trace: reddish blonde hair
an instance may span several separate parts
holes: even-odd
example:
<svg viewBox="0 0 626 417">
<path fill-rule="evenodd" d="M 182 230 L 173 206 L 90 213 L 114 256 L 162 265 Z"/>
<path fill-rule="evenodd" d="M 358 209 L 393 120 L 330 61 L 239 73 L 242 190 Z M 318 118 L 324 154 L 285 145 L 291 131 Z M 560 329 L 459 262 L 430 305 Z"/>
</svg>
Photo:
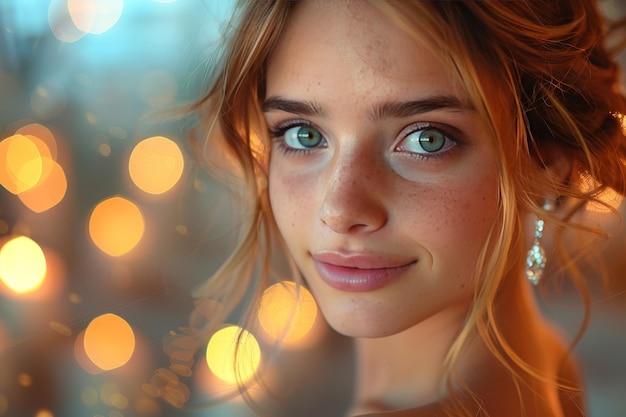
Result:
<svg viewBox="0 0 626 417">
<path fill-rule="evenodd" d="M 517 355 L 500 331 L 494 308 L 502 278 L 514 270 L 522 271 L 525 256 L 523 219 L 529 212 L 546 217 L 540 204 L 545 196 L 563 196 L 574 202 L 565 215 L 547 217 L 561 228 L 575 226 L 572 216 L 589 202 L 597 202 L 600 195 L 607 187 L 626 195 L 626 142 L 620 116 L 626 113 L 626 103 L 619 91 L 619 72 L 614 55 L 606 46 L 606 27 L 594 0 L 556 0 L 548 2 L 529 1 L 500 1 L 434 2 L 393 1 L 372 3 L 418 41 L 431 46 L 466 91 L 474 106 L 491 127 L 493 144 L 497 151 L 500 177 L 499 216 L 477 263 L 475 297 L 466 325 L 448 354 L 448 381 L 452 379 L 454 365 L 471 332 L 476 331 L 499 361 L 514 375 L 526 374 L 537 379 L 543 378 Z M 215 169 L 211 156 L 219 147 L 230 157 L 237 184 L 243 192 L 248 217 L 242 239 L 234 253 L 197 294 L 219 299 L 229 307 L 223 317 L 239 303 L 245 291 L 253 284 L 257 299 L 272 277 L 270 261 L 272 249 L 283 244 L 275 228 L 267 194 L 267 174 L 269 157 L 267 131 L 260 105 L 264 95 L 264 74 L 266 63 L 296 1 L 251 0 L 241 2 L 233 21 L 224 54 L 213 75 L 211 89 L 195 106 L 207 128 L 207 142 L 197 147 L 211 169 Z M 549 149 L 556 149 L 571 162 L 571 172 L 563 179 L 550 170 Z M 459 400 L 451 402 L 450 415 L 470 415 L 470 409 Z M 583 281 L 573 267 L 571 275 L 582 289 Z M 563 263 L 574 267 L 568 257 Z M 294 277 L 298 277 L 297 270 L 292 266 Z"/>
</svg>

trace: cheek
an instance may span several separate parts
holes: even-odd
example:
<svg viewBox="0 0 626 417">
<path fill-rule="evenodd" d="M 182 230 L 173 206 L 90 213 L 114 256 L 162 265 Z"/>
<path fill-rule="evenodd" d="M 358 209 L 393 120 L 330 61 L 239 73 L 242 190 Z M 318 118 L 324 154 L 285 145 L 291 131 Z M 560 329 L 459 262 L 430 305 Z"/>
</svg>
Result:
<svg viewBox="0 0 626 417">
<path fill-rule="evenodd" d="M 422 232 L 428 239 L 433 250 L 437 250 L 443 255 L 474 262 L 485 242 L 497 215 L 497 181 L 491 178 L 481 178 L 480 180 L 464 181 L 446 188 L 435 191 L 426 199 L 427 205 L 424 211 L 425 218 L 414 220 L 427 229 Z"/>
<path fill-rule="evenodd" d="M 282 172 L 276 169 L 272 169 L 270 164 L 269 183 L 269 197 L 273 215 L 280 232 L 287 238 L 290 231 L 294 230 L 298 224 L 306 221 L 311 216 L 310 204 L 307 203 L 306 198 L 310 197 L 310 194 L 302 194 L 303 190 L 311 190 L 311 188 L 304 183 L 303 178 L 286 175 Z"/>
<path fill-rule="evenodd" d="M 276 178 L 276 176 L 272 175 L 272 171 L 270 169 L 269 182 L 269 198 L 273 216 L 282 234 L 283 225 L 287 216 L 288 210 L 292 210 L 292 204 L 288 190 L 289 187 L 280 179 Z"/>
</svg>

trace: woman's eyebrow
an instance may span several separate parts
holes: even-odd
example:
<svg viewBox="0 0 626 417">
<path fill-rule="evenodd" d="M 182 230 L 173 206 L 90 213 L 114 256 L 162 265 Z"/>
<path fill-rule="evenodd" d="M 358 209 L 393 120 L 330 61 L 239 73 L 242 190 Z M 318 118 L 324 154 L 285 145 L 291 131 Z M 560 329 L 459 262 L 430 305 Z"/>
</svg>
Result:
<svg viewBox="0 0 626 417">
<path fill-rule="evenodd" d="M 461 111 L 473 111 L 473 106 L 467 101 L 463 101 L 456 96 L 452 95 L 433 95 L 422 99 L 407 101 L 393 101 L 385 102 L 375 105 L 369 113 L 368 118 L 375 121 L 390 118 L 403 118 L 426 113 L 438 110 Z"/>
<path fill-rule="evenodd" d="M 299 101 L 287 99 L 280 97 L 270 97 L 263 102 L 262 107 L 263 112 L 268 112 L 273 110 L 277 110 L 295 114 L 300 114 L 308 116 L 320 116 L 325 114 L 325 112 L 319 104 L 309 101 Z"/>
<path fill-rule="evenodd" d="M 437 110 L 466 111 L 472 111 L 474 107 L 466 101 L 463 101 L 456 96 L 452 95 L 433 95 L 422 99 L 406 101 L 392 101 L 384 102 L 374 105 L 368 113 L 368 119 L 376 121 L 388 118 L 403 118 L 430 112 Z M 263 102 L 262 107 L 263 112 L 267 112 L 275 110 L 308 116 L 323 116 L 327 113 L 322 106 L 315 102 L 305 100 L 303 101 L 287 99 L 282 97 L 277 96 L 268 98 Z"/>
</svg>

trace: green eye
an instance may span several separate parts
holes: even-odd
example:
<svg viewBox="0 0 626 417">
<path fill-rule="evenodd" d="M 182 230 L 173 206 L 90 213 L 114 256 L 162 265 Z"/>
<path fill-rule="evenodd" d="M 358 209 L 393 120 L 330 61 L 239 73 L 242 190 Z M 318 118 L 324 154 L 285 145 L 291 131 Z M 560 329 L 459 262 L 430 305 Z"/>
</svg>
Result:
<svg viewBox="0 0 626 417">
<path fill-rule="evenodd" d="M 424 155 L 431 154 L 440 154 L 452 148 L 456 145 L 456 142 L 448 137 L 445 133 L 435 128 L 421 128 L 413 131 L 406 136 L 398 148 L 411 153 Z"/>
<path fill-rule="evenodd" d="M 445 146 L 446 142 L 446 137 L 440 132 L 436 130 L 429 129 L 425 129 L 415 133 L 419 133 L 418 138 L 419 143 L 423 150 L 427 152 L 436 152 L 441 150 Z"/>
<path fill-rule="evenodd" d="M 296 126 L 286 130 L 284 134 L 284 140 L 287 146 L 296 149 L 300 149 L 313 148 L 318 146 L 322 143 L 324 139 L 320 132 L 311 126 Z"/>
</svg>

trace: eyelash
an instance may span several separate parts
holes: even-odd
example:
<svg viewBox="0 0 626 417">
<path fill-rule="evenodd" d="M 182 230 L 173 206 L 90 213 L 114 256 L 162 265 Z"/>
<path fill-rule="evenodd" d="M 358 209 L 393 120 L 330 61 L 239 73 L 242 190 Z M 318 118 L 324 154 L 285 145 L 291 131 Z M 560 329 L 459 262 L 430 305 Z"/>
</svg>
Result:
<svg viewBox="0 0 626 417">
<path fill-rule="evenodd" d="M 403 128 L 399 135 L 401 138 L 394 147 L 394 151 L 401 152 L 412 158 L 424 161 L 441 159 L 447 156 L 459 146 L 462 146 L 462 142 L 458 140 L 456 136 L 449 133 L 448 129 L 442 128 L 439 124 L 419 122 Z M 433 130 L 442 134 L 447 141 L 451 141 L 453 145 L 443 145 L 448 147 L 446 150 L 429 153 L 421 153 L 400 149 L 404 141 L 411 135 L 423 130 Z M 304 119 L 295 119 L 281 122 L 275 127 L 268 130 L 273 143 L 277 144 L 280 151 L 284 154 L 305 155 L 321 147 L 302 149 L 295 148 L 286 144 L 284 134 L 290 129 L 297 127 L 310 127 L 319 131 L 315 125 Z M 326 144 L 326 139 L 322 137 Z"/>
<path fill-rule="evenodd" d="M 319 148 L 320 147 L 305 149 L 300 149 L 289 146 L 285 143 L 284 134 L 290 129 L 297 127 L 310 127 L 319 131 L 319 130 L 315 125 L 304 119 L 294 119 L 292 120 L 285 121 L 272 128 L 269 129 L 269 133 L 273 143 L 277 144 L 280 151 L 285 154 L 300 155 L 306 155 Z M 326 142 L 325 138 L 323 142 Z"/>
<path fill-rule="evenodd" d="M 458 147 L 463 145 L 456 135 L 450 134 L 448 129 L 441 127 L 441 125 L 427 122 L 416 122 L 404 128 L 399 135 L 400 138 L 394 147 L 394 151 L 402 152 L 412 158 L 424 161 L 433 160 L 438 160 L 448 156 Z M 447 149 L 430 153 L 424 149 L 425 153 L 412 152 L 408 150 L 400 149 L 409 136 L 415 133 L 427 130 L 433 130 L 443 135 L 447 142 L 451 142 L 453 143 L 444 145 Z"/>
</svg>

